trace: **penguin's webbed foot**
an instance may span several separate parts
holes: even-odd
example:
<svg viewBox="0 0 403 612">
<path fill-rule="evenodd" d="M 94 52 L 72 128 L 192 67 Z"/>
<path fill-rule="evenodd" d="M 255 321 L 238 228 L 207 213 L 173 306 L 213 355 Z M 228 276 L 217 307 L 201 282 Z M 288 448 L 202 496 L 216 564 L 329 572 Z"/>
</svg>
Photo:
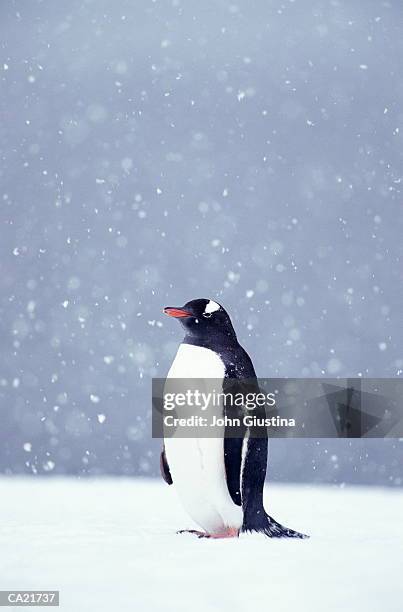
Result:
<svg viewBox="0 0 403 612">
<path fill-rule="evenodd" d="M 176 532 L 179 534 L 186 533 L 190 533 L 197 536 L 198 538 L 221 539 L 228 538 L 239 537 L 239 529 L 235 528 L 227 527 L 221 531 L 213 533 L 204 532 L 196 530 L 180 530 Z"/>
<path fill-rule="evenodd" d="M 185 530 L 180 530 L 175 533 L 179 534 L 188 533 L 195 535 L 199 538 L 208 538 L 212 537 L 206 532 L 204 532 L 196 530 L 188 529 L 183 529 Z"/>
<path fill-rule="evenodd" d="M 214 539 L 231 538 L 235 537 L 239 537 L 239 529 L 237 528 L 228 527 L 223 530 L 223 531 L 216 533 L 210 534 L 210 537 Z"/>
</svg>

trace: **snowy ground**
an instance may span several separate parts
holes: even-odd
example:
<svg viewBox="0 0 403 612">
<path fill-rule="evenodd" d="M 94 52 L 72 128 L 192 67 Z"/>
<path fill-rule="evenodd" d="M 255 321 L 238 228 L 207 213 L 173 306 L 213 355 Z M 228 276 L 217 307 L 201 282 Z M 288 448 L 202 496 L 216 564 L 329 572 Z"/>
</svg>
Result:
<svg viewBox="0 0 403 612">
<path fill-rule="evenodd" d="M 280 486 L 269 486 L 266 503 L 272 514 L 283 523 L 311 534 L 311 540 L 270 540 L 258 535 L 244 535 L 238 540 L 200 540 L 189 535 L 176 535 L 175 529 L 192 526 L 177 503 L 173 490 L 159 481 L 132 480 L 4 479 L 0 480 L 1 517 L 0 538 L 0 589 L 60 589 L 61 609 L 73 612 L 113 612 L 128 611 L 153 612 L 274 611 L 401 612 L 403 597 L 402 565 L 403 547 L 403 491 L 381 489 Z"/>
</svg>

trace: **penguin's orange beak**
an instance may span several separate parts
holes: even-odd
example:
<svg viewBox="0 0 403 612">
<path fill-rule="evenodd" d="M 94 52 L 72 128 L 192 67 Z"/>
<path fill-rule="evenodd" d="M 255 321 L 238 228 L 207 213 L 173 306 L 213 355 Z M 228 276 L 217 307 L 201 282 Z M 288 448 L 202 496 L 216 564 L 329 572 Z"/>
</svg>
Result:
<svg viewBox="0 0 403 612">
<path fill-rule="evenodd" d="M 164 307 L 164 313 L 172 317 L 177 318 L 182 318 L 192 316 L 192 314 L 188 311 L 183 308 L 170 307 L 166 307 L 165 309 Z"/>
</svg>

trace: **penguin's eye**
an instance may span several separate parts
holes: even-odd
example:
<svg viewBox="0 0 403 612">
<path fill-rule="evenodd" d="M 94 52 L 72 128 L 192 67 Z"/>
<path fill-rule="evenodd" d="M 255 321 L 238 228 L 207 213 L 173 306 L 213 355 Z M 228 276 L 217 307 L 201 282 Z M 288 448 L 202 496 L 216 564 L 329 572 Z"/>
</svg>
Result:
<svg viewBox="0 0 403 612">
<path fill-rule="evenodd" d="M 206 318 L 210 318 L 212 315 L 212 313 L 203 313 L 203 314 L 202 316 Z"/>
</svg>

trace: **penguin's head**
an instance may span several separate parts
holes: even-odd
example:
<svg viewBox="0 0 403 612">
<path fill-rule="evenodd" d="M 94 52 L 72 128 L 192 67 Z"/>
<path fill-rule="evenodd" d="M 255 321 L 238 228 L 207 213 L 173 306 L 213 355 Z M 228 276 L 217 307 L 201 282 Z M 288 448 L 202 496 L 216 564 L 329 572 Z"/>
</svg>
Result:
<svg viewBox="0 0 403 612">
<path fill-rule="evenodd" d="M 201 338 L 210 336 L 215 337 L 223 336 L 236 338 L 235 332 L 232 325 L 229 315 L 223 307 L 215 301 L 203 298 L 189 301 L 182 307 L 168 307 L 164 308 L 164 313 L 179 320 L 189 335 L 195 336 Z"/>
</svg>

